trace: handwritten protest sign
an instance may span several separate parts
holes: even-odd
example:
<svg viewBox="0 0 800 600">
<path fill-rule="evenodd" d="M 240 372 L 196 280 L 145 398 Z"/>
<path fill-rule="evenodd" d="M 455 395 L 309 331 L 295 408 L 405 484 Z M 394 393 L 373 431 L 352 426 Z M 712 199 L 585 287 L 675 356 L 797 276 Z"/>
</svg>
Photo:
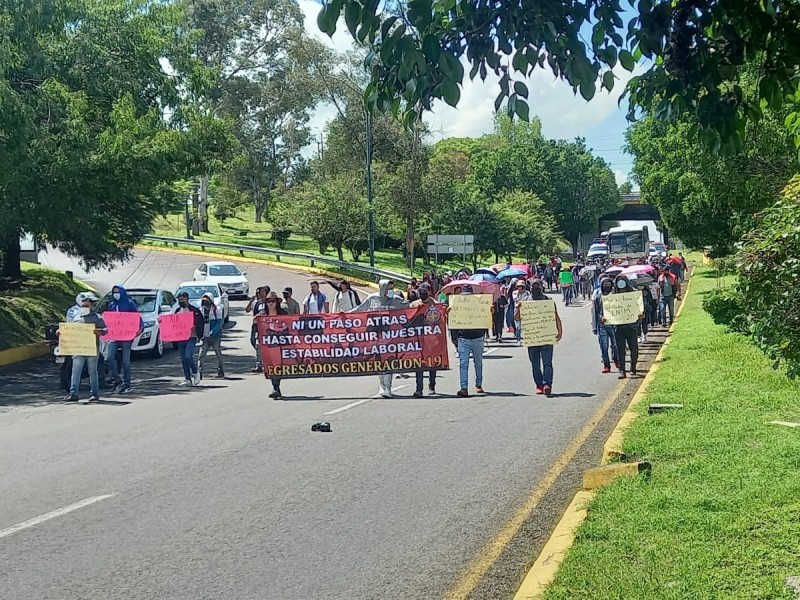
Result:
<svg viewBox="0 0 800 600">
<path fill-rule="evenodd" d="M 120 312 L 107 311 L 103 314 L 103 318 L 109 332 L 100 338 L 109 341 L 133 341 L 139 331 L 140 323 L 140 317 L 138 313 L 130 312 Z"/>
<path fill-rule="evenodd" d="M 643 312 L 643 305 L 642 294 L 639 292 L 629 292 L 620 294 L 610 294 L 602 296 L 603 312 L 607 325 L 619 325 L 635 323 L 638 319 L 641 312 Z"/>
<path fill-rule="evenodd" d="M 491 320 L 491 307 L 493 303 L 493 298 L 492 294 L 479 294 L 474 295 L 456 295 L 450 296 L 450 311 L 448 315 L 448 327 L 451 329 L 491 329 L 492 325 Z"/>
<path fill-rule="evenodd" d="M 160 335 L 163 342 L 179 342 L 189 340 L 194 323 L 194 313 L 190 312 L 181 312 L 174 314 L 164 314 L 159 317 L 160 331 Z"/>
<path fill-rule="evenodd" d="M 556 343 L 557 333 L 555 302 L 551 300 L 543 301 L 524 301 L 520 303 L 520 311 L 523 346 L 532 346 L 551 345 Z"/>
<path fill-rule="evenodd" d="M 60 323 L 59 328 L 59 354 L 71 356 L 97 356 L 97 338 L 95 334 L 95 325 L 90 323 Z"/>
</svg>

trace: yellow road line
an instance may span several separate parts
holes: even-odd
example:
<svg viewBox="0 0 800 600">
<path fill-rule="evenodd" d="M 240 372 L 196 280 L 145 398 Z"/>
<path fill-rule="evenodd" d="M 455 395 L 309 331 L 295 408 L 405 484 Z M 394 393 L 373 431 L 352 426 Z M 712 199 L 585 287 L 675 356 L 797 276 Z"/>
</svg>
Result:
<svg viewBox="0 0 800 600">
<path fill-rule="evenodd" d="M 532 491 L 530 495 L 493 539 L 487 543 L 445 596 L 445 600 L 465 600 L 474 590 L 488 571 L 497 560 L 524 523 L 538 506 L 542 499 L 561 475 L 599 423 L 605 416 L 623 390 L 627 380 L 621 380 L 615 387 L 591 418 L 570 442 L 543 478 Z"/>
</svg>

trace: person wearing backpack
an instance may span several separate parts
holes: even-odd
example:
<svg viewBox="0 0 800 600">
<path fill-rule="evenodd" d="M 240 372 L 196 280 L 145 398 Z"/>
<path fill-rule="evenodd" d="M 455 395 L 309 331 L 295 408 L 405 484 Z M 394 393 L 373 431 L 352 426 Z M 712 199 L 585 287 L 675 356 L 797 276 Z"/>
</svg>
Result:
<svg viewBox="0 0 800 600">
<path fill-rule="evenodd" d="M 339 283 L 338 291 L 335 294 L 333 299 L 332 310 L 333 313 L 348 312 L 362 303 L 357 293 L 353 290 L 348 282 L 342 279 Z"/>
</svg>

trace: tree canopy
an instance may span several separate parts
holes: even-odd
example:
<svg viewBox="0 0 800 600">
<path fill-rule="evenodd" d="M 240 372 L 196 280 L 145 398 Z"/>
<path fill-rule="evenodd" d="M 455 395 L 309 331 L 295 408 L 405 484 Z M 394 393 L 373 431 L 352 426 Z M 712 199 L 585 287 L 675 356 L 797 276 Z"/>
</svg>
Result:
<svg viewBox="0 0 800 600">
<path fill-rule="evenodd" d="M 626 86 L 632 120 L 639 110 L 654 110 L 657 117 L 670 120 L 687 113 L 693 116 L 705 142 L 713 149 L 737 150 L 744 137 L 744 123 L 761 117 L 764 103 L 775 110 L 785 101 L 799 103 L 797 74 L 800 62 L 800 3 L 793 0 L 763 0 L 759 2 L 720 2 L 716 0 L 644 0 L 637 3 L 635 15 L 628 14 L 619 0 L 567 0 L 556 2 L 511 2 L 492 0 L 476 3 L 471 0 L 417 0 L 387 5 L 376 0 L 326 0 L 317 18 L 320 29 L 332 36 L 342 14 L 350 35 L 371 48 L 365 63 L 373 77 L 364 97 L 370 109 L 404 115 L 405 123 L 412 123 L 439 98 L 452 106 L 458 105 L 467 65 L 470 78 L 486 78 L 490 71 L 500 78 L 495 109 L 507 101 L 507 111 L 527 120 L 529 90 L 522 79 L 538 68 L 545 68 L 568 83 L 588 101 L 600 89 L 612 90 L 617 66 L 632 73 L 638 64 L 643 72 L 634 74 Z M 757 95 L 745 95 L 737 82 L 736 68 L 756 59 L 761 69 Z M 795 134 L 800 134 L 800 111 L 796 107 L 789 125 Z"/>
</svg>

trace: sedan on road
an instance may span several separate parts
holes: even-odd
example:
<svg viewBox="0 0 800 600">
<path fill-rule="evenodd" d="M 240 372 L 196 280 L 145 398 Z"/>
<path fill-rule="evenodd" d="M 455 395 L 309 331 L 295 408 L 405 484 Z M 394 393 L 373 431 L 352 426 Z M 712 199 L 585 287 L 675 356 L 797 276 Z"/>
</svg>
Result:
<svg viewBox="0 0 800 600">
<path fill-rule="evenodd" d="M 133 340 L 132 352 L 150 353 L 157 358 L 162 358 L 164 351 L 164 345 L 160 337 L 160 332 L 158 318 L 160 314 L 170 312 L 172 306 L 175 302 L 175 298 L 169 290 L 155 288 L 128 288 L 127 294 L 137 307 L 143 322 L 143 332 Z M 112 295 L 110 291 L 100 301 L 97 308 L 97 312 L 102 314 L 112 300 Z"/>
<path fill-rule="evenodd" d="M 217 283 L 221 288 L 230 297 L 241 297 L 245 299 L 249 297 L 249 283 L 246 277 L 246 272 L 240 270 L 238 266 L 230 262 L 218 261 L 208 261 L 200 264 L 193 274 L 193 280 L 199 282 Z"/>
<path fill-rule="evenodd" d="M 218 312 L 223 315 L 223 320 L 226 324 L 229 319 L 229 298 L 227 294 L 218 283 L 191 281 L 187 281 L 180 284 L 176 290 L 174 296 L 176 297 L 185 291 L 188 295 L 191 304 L 199 308 L 201 304 L 202 295 L 210 292 Z"/>
</svg>

